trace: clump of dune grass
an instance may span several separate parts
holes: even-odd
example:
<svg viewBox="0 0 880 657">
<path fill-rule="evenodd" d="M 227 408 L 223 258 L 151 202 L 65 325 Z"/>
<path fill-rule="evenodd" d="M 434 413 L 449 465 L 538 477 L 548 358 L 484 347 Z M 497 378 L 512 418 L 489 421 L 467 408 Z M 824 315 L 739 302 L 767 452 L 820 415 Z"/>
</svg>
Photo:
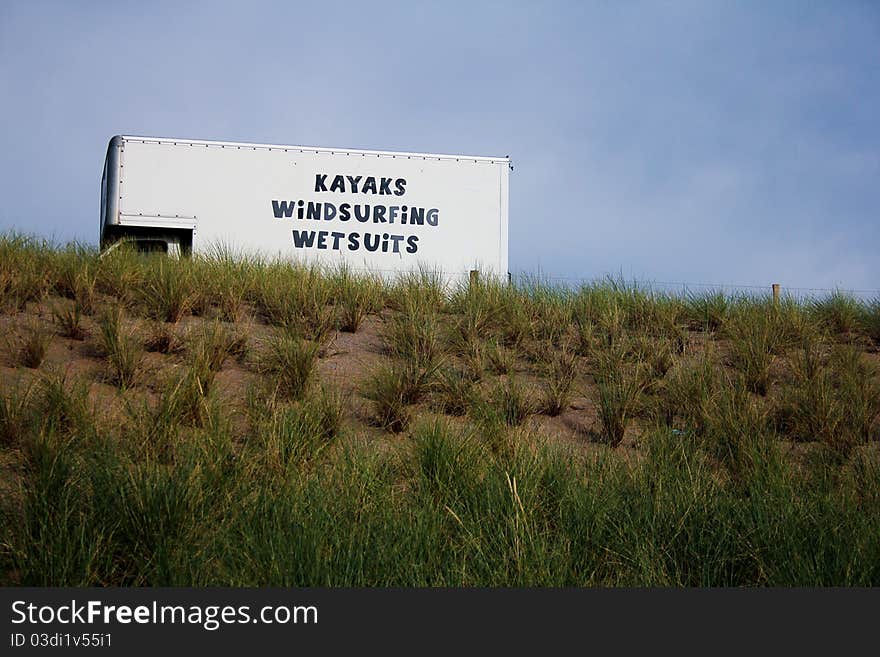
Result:
<svg viewBox="0 0 880 657">
<path fill-rule="evenodd" d="M 533 316 L 531 336 L 534 340 L 545 343 L 552 347 L 560 347 L 568 331 L 568 321 L 572 311 L 572 300 L 565 290 L 559 290 L 552 288 L 541 287 L 531 290 L 531 312 Z"/>
<path fill-rule="evenodd" d="M 259 358 L 259 369 L 265 375 L 272 377 L 277 394 L 286 399 L 301 399 L 311 382 L 320 349 L 320 344 L 306 339 L 291 331 L 282 331 L 269 340 Z"/>
<path fill-rule="evenodd" d="M 53 320 L 58 328 L 58 333 L 64 337 L 76 340 L 84 340 L 87 334 L 82 322 L 82 318 L 83 314 L 79 303 L 75 301 L 71 303 L 61 304 L 53 304 L 52 309 Z"/>
<path fill-rule="evenodd" d="M 195 346 L 188 352 L 183 365 L 184 369 L 182 380 L 188 390 L 184 390 L 183 393 L 197 399 L 206 399 L 213 386 L 217 374 L 220 370 L 227 354 L 224 345 L 208 340 L 196 341 Z M 192 415 L 197 418 L 196 422 L 200 424 L 202 415 L 200 412 Z"/>
<path fill-rule="evenodd" d="M 862 328 L 863 307 L 856 299 L 840 291 L 835 291 L 827 297 L 813 300 L 807 306 L 808 312 L 834 334 L 843 335 L 853 333 Z"/>
<path fill-rule="evenodd" d="M 862 322 L 868 335 L 874 342 L 876 346 L 880 346 L 880 297 L 865 306 L 863 315 Z"/>
<path fill-rule="evenodd" d="M 19 305 L 15 299 L 14 281 L 12 272 L 3 267 L 0 271 L 0 311 L 7 312 L 11 310 L 17 311 Z"/>
<path fill-rule="evenodd" d="M 684 302 L 681 298 L 667 295 L 652 296 L 649 302 L 652 312 L 648 314 L 648 322 L 645 331 L 670 343 L 674 353 L 681 354 L 685 351 L 688 339 L 685 325 L 686 319 L 686 310 Z"/>
<path fill-rule="evenodd" d="M 866 379 L 852 373 L 843 371 L 839 385 L 841 398 L 847 399 L 846 414 L 847 433 L 852 436 L 852 441 L 854 445 L 864 444 L 880 437 L 880 428 L 878 428 L 878 417 L 880 417 L 880 387 L 875 374 Z"/>
<path fill-rule="evenodd" d="M 840 403 L 831 374 L 827 369 L 823 368 L 809 376 L 800 376 L 795 384 L 788 387 L 784 392 L 781 404 L 780 417 L 783 431 L 795 440 L 806 441 L 818 440 L 827 443 L 837 440 L 841 435 L 841 430 L 844 419 L 844 409 Z"/>
<path fill-rule="evenodd" d="M 576 326 L 589 333 L 580 337 L 590 342 L 582 344 L 582 355 L 589 355 L 589 349 L 607 349 L 618 344 L 626 335 L 628 319 L 626 309 L 623 305 L 621 295 L 617 292 L 617 288 L 597 285 L 582 286 L 572 301 L 572 315 Z"/>
<path fill-rule="evenodd" d="M 87 274 L 93 263 L 87 250 L 74 243 L 53 253 L 52 262 L 52 268 L 54 276 L 53 288 L 58 295 L 70 299 L 75 298 L 78 277 Z"/>
<path fill-rule="evenodd" d="M 79 434 L 81 438 L 93 425 L 94 412 L 89 404 L 87 383 L 65 371 L 52 371 L 42 374 L 36 381 L 32 399 L 34 416 L 37 422 L 37 430 L 46 433 L 56 433 L 60 435 Z"/>
<path fill-rule="evenodd" d="M 583 357 L 590 357 L 596 347 L 596 328 L 594 323 L 590 320 L 580 315 L 575 315 L 574 320 L 574 334 L 575 338 L 574 347 L 576 354 Z"/>
<path fill-rule="evenodd" d="M 35 269 L 33 265 L 24 265 L 21 269 L 15 272 L 5 271 L 0 274 L 0 301 L 4 309 L 14 312 L 19 312 L 25 310 L 29 302 L 40 302 L 46 297 L 48 284 L 45 274 Z"/>
<path fill-rule="evenodd" d="M 185 315 L 189 313 L 196 298 L 191 269 L 184 263 L 165 258 L 154 258 L 147 270 L 140 296 L 140 301 L 149 318 L 175 324 Z"/>
<path fill-rule="evenodd" d="M 242 253 L 238 253 L 231 247 L 221 244 L 216 244 L 207 255 L 193 259 L 196 297 L 193 313 L 204 316 L 213 315 L 225 322 L 238 322 L 243 320 L 247 312 L 248 292 L 252 284 L 252 277 L 264 266 L 260 260 Z"/>
<path fill-rule="evenodd" d="M 185 343 L 178 333 L 175 326 L 159 321 L 155 320 L 148 322 L 144 330 L 144 346 L 147 351 L 151 352 L 167 354 L 179 353 L 185 350 Z"/>
<path fill-rule="evenodd" d="M 515 427 L 521 425 L 526 419 L 536 411 L 536 404 L 522 385 L 516 378 L 511 376 L 504 381 L 499 382 L 492 390 L 489 397 L 489 403 L 496 414 L 508 427 Z"/>
<path fill-rule="evenodd" d="M 394 313 L 385 323 L 384 340 L 386 351 L 395 361 L 389 371 L 400 380 L 397 386 L 403 396 L 404 403 L 409 404 L 419 401 L 432 383 L 438 369 L 444 363 L 444 357 L 438 318 L 429 301 L 420 300 L 417 295 L 411 298 L 403 297 L 400 302 L 404 304 L 405 310 Z"/>
<path fill-rule="evenodd" d="M 97 296 L 97 279 L 98 275 L 96 254 L 90 249 L 73 244 L 57 254 L 53 262 L 55 274 L 54 289 L 60 296 L 74 300 L 84 314 L 90 315 L 96 310 Z"/>
<path fill-rule="evenodd" d="M 761 304 L 748 304 L 740 308 L 736 314 L 729 319 L 725 327 L 726 333 L 730 339 L 730 364 L 743 375 L 746 387 L 749 391 L 762 395 L 766 394 L 771 381 L 771 368 L 774 358 L 785 345 L 785 335 L 773 309 Z"/>
<path fill-rule="evenodd" d="M 516 355 L 513 350 L 492 340 L 485 345 L 485 354 L 487 369 L 494 374 L 499 375 L 510 375 L 514 370 L 516 362 Z"/>
<path fill-rule="evenodd" d="M 224 425 L 229 415 L 223 410 L 222 401 L 214 391 L 214 382 L 217 372 L 207 360 L 190 355 L 182 363 L 176 366 L 160 379 L 157 388 L 157 395 L 154 402 L 144 402 L 140 405 L 134 404 L 129 406 L 130 424 L 131 433 L 140 440 L 143 453 L 165 461 L 173 458 L 178 449 L 182 428 L 216 430 Z"/>
<path fill-rule="evenodd" d="M 316 267 L 306 267 L 278 261 L 266 264 L 255 270 L 249 278 L 248 296 L 269 323 L 301 335 L 315 342 L 322 342 L 330 333 L 336 325 L 335 309 L 331 304 L 333 289 L 327 277 Z"/>
<path fill-rule="evenodd" d="M 458 368 L 448 367 L 439 371 L 434 393 L 434 405 L 437 409 L 446 414 L 456 416 L 466 415 L 476 398 L 475 384 L 471 376 L 466 372 Z"/>
<path fill-rule="evenodd" d="M 482 378 L 485 365 L 485 353 L 484 340 L 493 324 L 494 308 L 485 297 L 485 293 L 474 292 L 471 288 L 482 289 L 482 287 L 475 285 L 463 291 L 459 290 L 451 301 L 452 307 L 461 313 L 453 315 L 447 338 L 450 351 L 463 360 L 472 378 L 477 381 Z"/>
<path fill-rule="evenodd" d="M 106 517 L 98 526 L 116 527 L 117 531 L 107 539 L 107 550 L 117 553 L 114 576 L 116 581 L 129 586 L 137 586 L 151 580 L 175 581 L 174 569 L 179 562 L 178 552 L 180 544 L 191 543 L 209 515 L 216 521 L 210 510 L 214 501 L 208 486 L 200 483 L 198 466 L 207 467 L 205 463 L 182 462 L 170 467 L 165 463 L 151 460 L 144 463 L 133 465 L 125 462 L 108 464 L 109 476 L 103 477 L 93 471 L 94 504 L 100 504 Z"/>
<path fill-rule="evenodd" d="M 334 300 L 336 306 L 339 330 L 344 332 L 355 333 L 368 315 L 380 311 L 382 304 L 382 288 L 378 281 L 371 277 L 354 275 L 348 268 L 343 267 L 334 273 L 331 279 Z"/>
<path fill-rule="evenodd" d="M 804 441 L 818 441 L 845 457 L 858 445 L 870 441 L 876 430 L 876 423 L 880 410 L 880 384 L 873 369 L 860 359 L 858 351 L 848 346 L 838 347 L 825 356 L 808 353 L 809 344 L 804 346 L 805 352 L 792 366 L 796 378 L 786 388 L 781 398 L 779 413 L 782 430 L 794 439 Z"/>
<path fill-rule="evenodd" d="M 96 290 L 116 298 L 123 306 L 128 306 L 133 303 L 143 294 L 142 290 L 146 274 L 146 269 L 152 260 L 139 254 L 131 244 L 124 244 L 99 259 L 95 274 L 95 284 Z"/>
<path fill-rule="evenodd" d="M 298 468 L 318 460 L 333 440 L 340 435 L 342 422 L 342 410 L 341 399 L 337 393 L 328 389 L 323 389 L 315 395 L 310 395 L 294 405 L 281 405 L 271 409 L 254 429 L 254 439 L 262 452 L 262 458 L 267 464 L 270 470 L 283 475 L 293 468 Z"/>
<path fill-rule="evenodd" d="M 802 303 L 793 298 L 786 296 L 773 305 L 773 312 L 779 325 L 784 346 L 794 348 L 801 344 L 805 339 L 809 340 L 827 332 L 824 327 L 820 325 L 811 317 L 809 312 Z"/>
<path fill-rule="evenodd" d="M 459 352 L 459 356 L 463 362 L 464 368 L 469 378 L 473 381 L 481 381 L 484 375 L 486 366 L 486 346 L 482 341 L 474 340 L 462 345 Z"/>
<path fill-rule="evenodd" d="M 574 293 L 571 309 L 572 313 L 572 322 L 577 323 L 596 323 L 606 307 L 615 301 L 612 289 L 603 286 L 594 284 L 582 284 Z"/>
<path fill-rule="evenodd" d="M 190 270 L 192 280 L 191 284 L 192 290 L 192 296 L 185 314 L 190 314 L 194 317 L 199 317 L 207 320 L 216 317 L 214 282 L 214 275 L 205 261 L 199 260 Z"/>
<path fill-rule="evenodd" d="M 391 309 L 400 312 L 405 312 L 416 307 L 425 313 L 437 313 L 443 307 L 445 299 L 444 284 L 441 272 L 428 269 L 420 268 L 419 270 L 399 274 L 386 290 L 385 304 Z"/>
<path fill-rule="evenodd" d="M 47 262 L 51 254 L 51 246 L 44 241 L 16 234 L 7 234 L 0 237 L 0 306 L 7 311 L 18 312 L 24 310 L 29 302 L 41 302 L 51 290 L 50 276 L 51 270 Z"/>
<path fill-rule="evenodd" d="M 334 387 L 322 385 L 316 393 L 306 399 L 306 406 L 313 419 L 319 437 L 325 441 L 329 441 L 342 435 L 346 402 L 345 397 Z"/>
<path fill-rule="evenodd" d="M 533 443 L 534 438 L 526 424 L 526 419 L 539 410 L 539 406 L 526 389 L 515 378 L 497 382 L 485 397 L 476 397 L 468 412 L 469 424 L 474 428 L 474 437 L 478 438 L 480 443 L 486 446 L 499 463 L 506 463 L 510 468 L 517 455 L 525 445 Z"/>
<path fill-rule="evenodd" d="M 672 368 L 661 384 L 653 386 L 655 419 L 668 426 L 699 433 L 704 430 L 710 403 L 721 385 L 713 352 L 708 351 L 695 360 L 683 362 Z"/>
<path fill-rule="evenodd" d="M 675 327 L 683 310 L 681 304 L 675 300 L 642 287 L 637 283 L 628 283 L 620 277 L 610 277 L 603 281 L 600 293 L 610 294 L 613 304 L 619 308 L 623 324 L 628 331 L 639 333 L 646 333 L 659 338 Z"/>
<path fill-rule="evenodd" d="M 709 453 L 725 465 L 734 476 L 746 476 L 753 468 L 761 466 L 759 462 L 769 458 L 769 453 L 776 438 L 772 431 L 768 413 L 765 407 L 751 396 L 742 378 L 736 376 L 713 397 L 705 415 L 706 421 L 703 444 L 707 446 Z"/>
<path fill-rule="evenodd" d="M 270 419 L 259 431 L 264 457 L 269 467 L 277 472 L 284 473 L 292 466 L 297 466 L 317 457 L 326 443 L 321 440 L 313 419 L 305 410 L 297 406 L 281 407 L 274 410 Z"/>
<path fill-rule="evenodd" d="M 567 348 L 556 351 L 549 363 L 547 375 L 542 390 L 542 411 L 551 416 L 557 416 L 567 408 L 571 400 L 572 389 L 577 372 L 577 362 L 575 352 Z"/>
<path fill-rule="evenodd" d="M 685 297 L 684 313 L 693 328 L 712 332 L 717 331 L 725 324 L 731 309 L 731 302 L 729 297 L 720 291 L 711 291 L 703 293 L 691 293 Z"/>
<path fill-rule="evenodd" d="M 628 425 L 637 412 L 645 386 L 644 376 L 640 368 L 627 368 L 620 365 L 606 365 L 597 376 L 596 386 L 593 395 L 593 400 L 597 407 L 599 423 L 602 437 L 612 446 L 618 446 L 623 440 Z"/>
<path fill-rule="evenodd" d="M 213 284 L 216 291 L 215 302 L 219 318 L 223 321 L 233 323 L 242 321 L 247 314 L 246 297 L 247 282 L 246 277 L 246 271 L 240 267 L 233 269 L 230 264 L 224 267 L 217 267 L 221 273 Z"/>
<path fill-rule="evenodd" d="M 511 348 L 519 348 L 532 334 L 532 328 L 533 318 L 529 310 L 526 296 L 520 289 L 509 286 L 498 295 L 496 329 L 498 341 L 505 346 Z"/>
<path fill-rule="evenodd" d="M 244 335 L 217 321 L 202 324 L 199 328 L 191 329 L 187 335 L 188 350 L 190 361 L 204 363 L 207 368 L 215 372 L 219 371 L 227 357 L 232 356 L 242 357 L 247 351 L 247 339 Z"/>
<path fill-rule="evenodd" d="M 110 380 L 116 385 L 123 389 L 128 388 L 133 385 L 141 372 L 141 365 L 143 361 L 143 346 L 134 329 L 124 325 L 122 310 L 117 306 L 108 309 L 97 319 L 98 329 L 97 341 L 99 349 L 105 357 L 110 367 Z"/>
<path fill-rule="evenodd" d="M 75 285 L 73 298 L 76 304 L 85 315 L 91 315 L 97 310 L 98 304 L 96 277 L 96 271 L 89 269 L 77 276 L 74 282 Z"/>
<path fill-rule="evenodd" d="M 449 310 L 452 316 L 452 322 L 450 334 L 450 344 L 454 347 L 462 347 L 484 339 L 489 331 L 494 327 L 497 321 L 498 307 L 498 295 L 497 288 L 490 283 L 478 281 L 461 286 L 455 290 L 449 301 Z"/>
<path fill-rule="evenodd" d="M 15 384 L 4 388 L 0 394 L 0 447 L 9 447 L 19 444 L 23 436 L 32 430 L 33 416 L 33 406 L 32 402 L 34 387 L 34 382 L 26 384 L 19 379 Z"/>
<path fill-rule="evenodd" d="M 480 455 L 472 436 L 469 431 L 456 428 L 448 421 L 441 419 L 419 422 L 412 430 L 410 460 L 419 494 L 424 494 L 429 501 L 443 503 L 447 509 L 466 499 L 470 493 L 478 487 L 481 467 Z"/>
<path fill-rule="evenodd" d="M 400 365 L 383 365 L 364 383 L 363 396 L 372 403 L 372 409 L 371 418 L 374 424 L 392 433 L 399 433 L 405 430 L 409 424 L 411 417 L 408 407 L 411 390 L 411 385 L 406 374 L 402 370 Z"/>
<path fill-rule="evenodd" d="M 404 309 L 394 314 L 385 322 L 384 341 L 389 354 L 420 367 L 430 367 L 438 361 L 442 353 L 442 345 L 437 314 L 428 304 L 415 301 L 405 301 Z"/>
<path fill-rule="evenodd" d="M 14 362 L 18 365 L 33 369 L 39 368 L 46 356 L 52 337 L 51 331 L 40 320 L 32 318 L 26 322 L 22 329 L 12 341 L 10 347 Z"/>
<path fill-rule="evenodd" d="M 675 362 L 673 353 L 676 348 L 674 338 L 672 341 L 665 339 L 660 339 L 653 342 L 653 348 L 645 360 L 648 364 L 649 368 L 649 376 L 653 379 L 663 379 Z"/>
<path fill-rule="evenodd" d="M 124 425 L 124 438 L 130 442 L 128 447 L 137 457 L 168 463 L 173 461 L 181 441 L 181 434 L 185 427 L 199 427 L 204 425 L 212 412 L 218 412 L 219 408 L 214 404 L 208 387 L 211 383 L 204 378 L 213 376 L 209 370 L 184 364 L 177 367 L 158 383 L 155 400 L 134 400 L 126 403 L 127 421 Z"/>
<path fill-rule="evenodd" d="M 654 338 L 643 332 L 630 338 L 623 347 L 624 351 L 623 357 L 631 362 L 644 364 L 646 376 L 652 381 L 662 379 L 674 364 L 674 347 L 670 340 L 663 338 Z"/>
</svg>

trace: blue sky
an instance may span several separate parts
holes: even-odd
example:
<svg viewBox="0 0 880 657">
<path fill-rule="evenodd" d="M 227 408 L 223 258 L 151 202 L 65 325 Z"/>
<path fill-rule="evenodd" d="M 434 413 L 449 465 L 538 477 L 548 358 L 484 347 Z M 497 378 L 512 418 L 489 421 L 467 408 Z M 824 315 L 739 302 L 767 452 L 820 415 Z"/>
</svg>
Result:
<svg viewBox="0 0 880 657">
<path fill-rule="evenodd" d="M 828 288 L 880 289 L 880 4 L 848 2 L 403 2 L 337 3 L 19 2 L 3 0 L 0 13 L 0 230 L 15 229 L 65 240 L 97 241 L 100 171 L 108 138 L 119 133 L 379 149 L 512 156 L 515 166 L 510 185 L 510 268 L 572 279 L 617 274 L 641 280 Z"/>
</svg>

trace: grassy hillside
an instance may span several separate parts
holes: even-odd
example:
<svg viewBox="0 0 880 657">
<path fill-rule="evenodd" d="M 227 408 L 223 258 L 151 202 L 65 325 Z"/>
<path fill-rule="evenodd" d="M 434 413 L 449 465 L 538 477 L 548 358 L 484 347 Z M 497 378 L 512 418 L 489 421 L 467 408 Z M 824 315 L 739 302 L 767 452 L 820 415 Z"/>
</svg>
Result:
<svg viewBox="0 0 880 657">
<path fill-rule="evenodd" d="M 413 275 L 394 284 L 278 263 L 211 258 L 174 261 L 120 251 L 100 260 L 93 251 L 6 235 L 0 248 L 0 583 L 30 585 L 880 585 L 880 302 L 862 303 L 840 294 L 805 303 L 724 296 L 667 297 L 610 281 L 574 290 L 481 283 L 445 292 L 430 275 Z"/>
</svg>

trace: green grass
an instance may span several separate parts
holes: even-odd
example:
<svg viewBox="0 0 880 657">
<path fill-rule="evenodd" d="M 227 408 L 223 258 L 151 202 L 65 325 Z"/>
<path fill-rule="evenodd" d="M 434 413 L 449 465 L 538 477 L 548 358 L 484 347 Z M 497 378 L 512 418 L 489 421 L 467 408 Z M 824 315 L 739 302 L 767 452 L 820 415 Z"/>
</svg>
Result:
<svg viewBox="0 0 880 657">
<path fill-rule="evenodd" d="M 24 326 L 20 333 L 8 342 L 10 351 L 14 362 L 25 367 L 33 369 L 40 367 L 46 355 L 52 335 L 44 323 L 36 319 L 31 319 Z"/>
<path fill-rule="evenodd" d="M 485 345 L 484 351 L 487 367 L 491 373 L 498 375 L 508 375 L 512 373 L 516 365 L 516 352 L 512 349 L 496 342 L 492 341 Z"/>
<path fill-rule="evenodd" d="M 724 325 L 728 316 L 733 300 L 721 292 L 708 292 L 701 294 L 690 294 L 685 301 L 685 312 L 692 326 L 708 331 L 717 331 Z"/>
<path fill-rule="evenodd" d="M 880 411 L 880 386 L 873 368 L 864 365 L 857 351 L 847 346 L 838 346 L 828 354 L 816 353 L 817 347 L 805 343 L 802 353 L 794 364 L 795 379 L 785 389 L 778 413 L 782 427 L 792 438 L 802 441 L 817 440 L 839 454 L 847 455 L 857 446 L 871 441 L 874 433 L 875 418 Z"/>
<path fill-rule="evenodd" d="M 475 402 L 477 393 L 475 383 L 468 373 L 459 369 L 447 367 L 439 372 L 434 401 L 435 406 L 443 413 L 454 416 L 461 416 L 466 415 Z"/>
<path fill-rule="evenodd" d="M 51 244 L 35 238 L 14 234 L 8 234 L 0 237 L 0 294 L 0 302 L 6 312 L 18 312 L 25 309 L 28 303 L 42 301 L 52 288 L 50 263 L 54 260 L 54 251 Z"/>
<path fill-rule="evenodd" d="M 674 429 L 699 433 L 705 430 L 707 417 L 710 412 L 710 405 L 722 386 L 714 349 L 702 353 L 699 359 L 682 362 L 672 369 L 663 380 L 659 393 L 653 401 L 653 409 L 657 414 L 656 419 L 662 424 Z"/>
<path fill-rule="evenodd" d="M 48 438 L 33 448 L 19 522 L 7 528 L 3 556 L 19 582 L 36 585 L 259 585 L 300 586 L 469 585 L 512 586 L 654 585 L 658 586 L 741 585 L 877 585 L 880 568 L 875 558 L 879 533 L 877 467 L 861 461 L 831 481 L 820 474 L 802 477 L 769 454 L 764 465 L 745 470 L 736 482 L 717 478 L 710 457 L 695 443 L 661 431 L 646 435 L 646 457 L 633 467 L 609 458 L 580 462 L 550 448 L 500 459 L 469 434 L 442 422 L 416 425 L 408 442 L 397 452 L 378 454 L 351 447 L 330 459 L 323 441 L 297 409 L 275 415 L 241 459 L 230 459 L 221 451 L 189 449 L 170 467 L 151 460 L 131 461 L 106 444 L 84 453 L 71 443 Z"/>
<path fill-rule="evenodd" d="M 323 342 L 336 325 L 336 310 L 330 303 L 333 297 L 333 287 L 328 277 L 315 267 L 300 267 L 284 262 L 252 262 L 248 278 L 247 297 L 269 323 L 299 334 L 315 342 Z"/>
<path fill-rule="evenodd" d="M 563 348 L 554 353 L 550 360 L 546 382 L 542 390 L 541 410 L 551 416 L 556 416 L 562 413 L 570 403 L 576 376 L 578 372 L 578 363 L 574 352 L 567 348 Z"/>
<path fill-rule="evenodd" d="M 190 330 L 187 335 L 187 351 L 190 361 L 210 370 L 216 372 L 220 370 L 227 358 L 232 356 L 240 358 L 245 357 L 248 351 L 248 341 L 245 335 L 217 320 L 203 325 L 198 329 Z"/>
<path fill-rule="evenodd" d="M 148 268 L 141 294 L 141 300 L 148 317 L 169 323 L 176 323 L 191 310 L 197 298 L 197 294 L 194 285 L 192 269 L 172 259 L 161 260 L 153 267 Z"/>
<path fill-rule="evenodd" d="M 339 330 L 350 333 L 355 333 L 363 321 L 369 314 L 378 312 L 382 306 L 382 287 L 378 281 L 370 277 L 362 277 L 352 273 L 350 269 L 343 267 L 333 273 L 331 280 L 331 284 L 338 317 Z"/>
<path fill-rule="evenodd" d="M 98 318 L 98 347 L 105 357 L 108 363 L 110 371 L 109 379 L 116 385 L 124 389 L 134 384 L 141 372 L 141 366 L 143 359 L 143 347 L 139 338 L 131 327 L 124 327 L 121 309 L 117 307 L 107 309 L 103 315 Z"/>
<path fill-rule="evenodd" d="M 178 353 L 185 350 L 184 340 L 174 326 L 158 321 L 153 320 L 146 325 L 144 332 L 144 346 L 147 351 L 168 354 Z"/>
<path fill-rule="evenodd" d="M 413 395 L 410 377 L 400 365 L 382 365 L 364 384 L 364 397 L 372 403 L 372 409 L 371 418 L 375 425 L 391 433 L 400 433 L 407 428 L 411 420 L 411 413 L 407 407 Z"/>
<path fill-rule="evenodd" d="M 713 294 L 676 298 L 610 279 L 572 290 L 531 283 L 510 286 L 482 280 L 448 291 L 427 271 L 390 284 L 278 262 L 233 258 L 228 252 L 176 262 L 119 250 L 102 259 L 85 247 L 58 248 L 30 237 L 0 236 L 1 316 L 13 337 L 39 330 L 51 357 L 32 370 L 14 347 L 4 354 L 0 399 L 0 584 L 51 586 L 880 586 L 880 398 L 878 304 L 840 295 L 805 303 Z M 47 330 L 54 309 L 57 331 L 86 330 L 105 360 Z M 63 345 L 83 351 L 77 368 L 58 367 Z M 326 373 L 347 359 L 359 368 L 331 380 Z M 149 375 L 139 379 L 143 346 L 151 349 Z M 112 371 L 118 391 L 100 384 L 103 370 Z M 556 435 L 571 420 L 580 428 Z"/>
<path fill-rule="evenodd" d="M 855 299 L 839 291 L 836 291 L 826 298 L 814 300 L 809 305 L 808 310 L 814 317 L 831 331 L 840 334 L 847 334 L 862 329 L 862 319 L 864 312 L 863 306 Z"/>
<path fill-rule="evenodd" d="M 862 310 L 862 321 L 867 334 L 875 344 L 880 344 L 880 299 L 875 299 L 870 304 L 866 304 Z"/>
<path fill-rule="evenodd" d="M 496 385 L 489 396 L 488 403 L 493 413 L 506 425 L 510 427 L 516 427 L 522 424 L 526 418 L 537 410 L 537 403 L 530 397 L 529 393 L 515 377 L 511 376 Z"/>
<path fill-rule="evenodd" d="M 771 382 L 771 369 L 775 356 L 779 354 L 784 346 L 785 336 L 781 323 L 774 309 L 762 304 L 745 303 L 726 323 L 725 329 L 730 341 L 730 364 L 742 374 L 749 392 L 765 395 Z"/>
<path fill-rule="evenodd" d="M 78 308 L 86 315 L 90 315 L 96 310 L 97 296 L 97 265 L 89 248 L 80 245 L 74 244 L 55 254 L 54 270 L 55 274 L 54 289 L 58 295 L 74 300 Z"/>
<path fill-rule="evenodd" d="M 83 313 L 79 302 L 75 301 L 71 303 L 55 303 L 52 308 L 52 312 L 53 320 L 58 328 L 59 334 L 65 337 L 76 340 L 84 340 L 87 334 L 86 330 L 83 325 Z"/>
<path fill-rule="evenodd" d="M 19 379 L 4 389 L 3 393 L 0 397 L 0 445 L 9 448 L 19 445 L 23 436 L 27 434 L 35 419 L 32 414 L 33 410 L 31 399 L 34 388 L 33 382 L 25 384 Z"/>
<path fill-rule="evenodd" d="M 283 397 L 290 399 L 298 399 L 302 398 L 313 378 L 313 372 L 319 353 L 320 345 L 288 331 L 285 331 L 269 341 L 264 353 L 260 357 L 260 370 L 274 383 L 275 391 Z"/>
<path fill-rule="evenodd" d="M 623 441 L 627 427 L 638 409 L 645 386 L 642 373 L 638 371 L 628 371 L 624 367 L 616 365 L 605 369 L 598 380 L 593 400 L 597 408 L 602 437 L 613 446 L 617 446 Z"/>
</svg>

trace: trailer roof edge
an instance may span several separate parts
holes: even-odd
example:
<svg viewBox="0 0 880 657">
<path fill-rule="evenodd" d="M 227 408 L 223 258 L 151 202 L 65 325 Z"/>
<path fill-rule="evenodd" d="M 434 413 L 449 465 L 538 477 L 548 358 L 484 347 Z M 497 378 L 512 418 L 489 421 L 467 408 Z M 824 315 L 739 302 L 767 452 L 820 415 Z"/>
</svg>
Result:
<svg viewBox="0 0 880 657">
<path fill-rule="evenodd" d="M 219 141 L 131 135 L 121 135 L 123 141 L 139 141 L 146 143 L 233 147 L 259 149 L 337 154 L 349 154 L 394 157 L 483 162 L 510 164 L 511 160 L 508 156 L 500 157 L 427 153 L 337 148 L 308 146 Z"/>
</svg>

